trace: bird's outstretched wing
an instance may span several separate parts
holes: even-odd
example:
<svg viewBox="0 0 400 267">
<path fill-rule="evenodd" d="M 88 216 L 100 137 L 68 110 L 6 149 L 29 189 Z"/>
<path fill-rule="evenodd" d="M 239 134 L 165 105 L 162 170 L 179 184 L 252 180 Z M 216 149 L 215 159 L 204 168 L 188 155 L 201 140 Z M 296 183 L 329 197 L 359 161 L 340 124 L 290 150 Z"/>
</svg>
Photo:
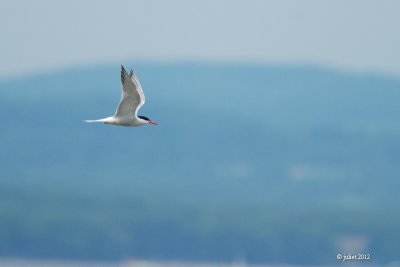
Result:
<svg viewBox="0 0 400 267">
<path fill-rule="evenodd" d="M 132 69 L 129 75 L 121 64 L 121 84 L 122 90 L 121 99 L 116 111 L 114 117 L 123 117 L 132 116 L 132 115 L 136 116 L 139 109 L 144 105 L 145 101 L 145 97 L 142 88 L 138 79 Z"/>
</svg>

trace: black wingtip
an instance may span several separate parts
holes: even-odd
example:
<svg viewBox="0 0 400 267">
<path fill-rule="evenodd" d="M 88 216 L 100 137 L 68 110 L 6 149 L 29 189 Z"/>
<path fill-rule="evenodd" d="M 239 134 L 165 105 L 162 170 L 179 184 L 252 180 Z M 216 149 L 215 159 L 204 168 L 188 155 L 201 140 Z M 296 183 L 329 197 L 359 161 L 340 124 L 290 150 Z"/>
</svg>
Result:
<svg viewBox="0 0 400 267">
<path fill-rule="evenodd" d="M 126 73 L 125 75 L 126 72 L 124 67 L 123 66 L 122 64 L 121 67 L 121 80 L 123 84 L 125 81 L 125 77 Z"/>
</svg>

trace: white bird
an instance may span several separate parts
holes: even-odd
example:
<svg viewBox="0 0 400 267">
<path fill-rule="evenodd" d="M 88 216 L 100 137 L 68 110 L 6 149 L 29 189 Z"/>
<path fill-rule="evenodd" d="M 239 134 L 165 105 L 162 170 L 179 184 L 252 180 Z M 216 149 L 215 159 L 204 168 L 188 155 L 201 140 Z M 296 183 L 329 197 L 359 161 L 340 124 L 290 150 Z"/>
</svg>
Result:
<svg viewBox="0 0 400 267">
<path fill-rule="evenodd" d="M 94 122 L 99 122 L 107 124 L 117 125 L 122 126 L 128 126 L 132 127 L 141 126 L 146 124 L 150 124 L 157 125 L 155 121 L 150 120 L 147 116 L 138 116 L 137 114 L 139 109 L 144 105 L 145 101 L 145 97 L 140 83 L 135 73 L 131 70 L 129 75 L 121 64 L 121 82 L 122 92 L 120 101 L 115 113 L 113 116 L 101 119 L 95 120 L 84 120 L 89 123 Z"/>
</svg>

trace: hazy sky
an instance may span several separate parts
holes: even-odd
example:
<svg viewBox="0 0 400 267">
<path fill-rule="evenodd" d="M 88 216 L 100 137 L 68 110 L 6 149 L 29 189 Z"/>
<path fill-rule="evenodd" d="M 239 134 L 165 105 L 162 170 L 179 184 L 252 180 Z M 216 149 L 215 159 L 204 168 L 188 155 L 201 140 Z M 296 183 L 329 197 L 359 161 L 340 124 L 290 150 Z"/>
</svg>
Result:
<svg viewBox="0 0 400 267">
<path fill-rule="evenodd" d="M 122 63 L 147 60 L 158 61 L 231 61 L 242 62 L 315 64 L 359 71 L 375 71 L 400 75 L 400 0 L 278 0 L 274 1 L 262 0 L 233 1 L 229 0 L 209 0 L 189 1 L 185 0 L 101 1 L 70 0 L 66 1 L 41 0 L 31 1 L 0 1 L 0 77 L 7 77 L 79 65 L 113 62 Z"/>
</svg>

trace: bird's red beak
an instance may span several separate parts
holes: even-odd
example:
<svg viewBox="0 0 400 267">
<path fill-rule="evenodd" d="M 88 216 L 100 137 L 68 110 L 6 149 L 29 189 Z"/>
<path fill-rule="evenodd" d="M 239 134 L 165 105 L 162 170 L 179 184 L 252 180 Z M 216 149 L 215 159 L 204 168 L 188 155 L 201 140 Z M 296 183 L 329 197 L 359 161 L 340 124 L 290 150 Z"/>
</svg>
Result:
<svg viewBox="0 0 400 267">
<path fill-rule="evenodd" d="M 151 121 L 150 119 L 149 123 L 154 125 L 158 125 L 159 124 L 154 121 Z"/>
</svg>

